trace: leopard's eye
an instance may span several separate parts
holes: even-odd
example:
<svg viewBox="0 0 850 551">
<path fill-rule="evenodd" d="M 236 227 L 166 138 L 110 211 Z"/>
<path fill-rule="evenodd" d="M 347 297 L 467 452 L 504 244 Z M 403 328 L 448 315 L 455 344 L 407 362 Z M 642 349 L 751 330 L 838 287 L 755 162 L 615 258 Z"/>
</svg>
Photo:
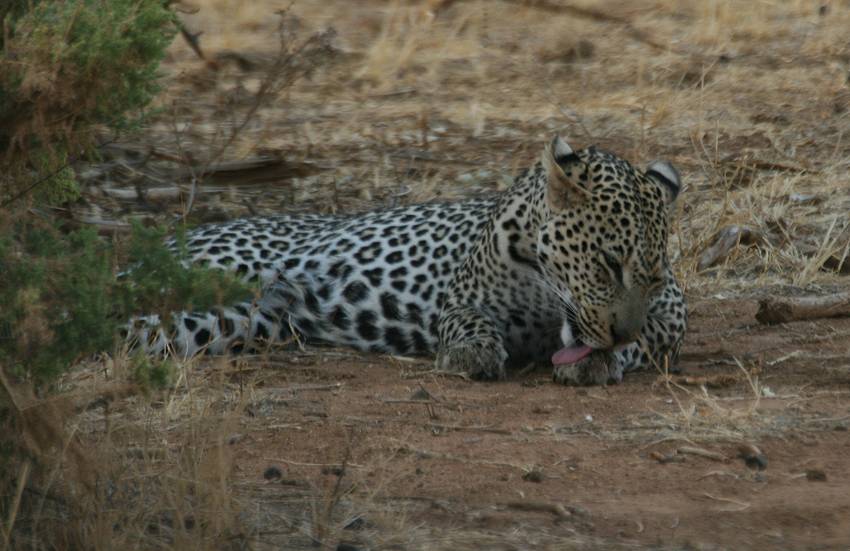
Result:
<svg viewBox="0 0 850 551">
<path fill-rule="evenodd" d="M 623 284 L 623 269 L 621 264 L 616 257 L 606 251 L 601 251 L 601 254 L 604 265 L 614 281 Z"/>
</svg>

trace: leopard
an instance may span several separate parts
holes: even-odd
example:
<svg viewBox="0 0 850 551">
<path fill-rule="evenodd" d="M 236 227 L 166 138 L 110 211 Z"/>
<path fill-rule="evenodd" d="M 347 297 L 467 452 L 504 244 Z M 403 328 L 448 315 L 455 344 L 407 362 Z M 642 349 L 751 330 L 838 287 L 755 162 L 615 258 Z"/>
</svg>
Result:
<svg viewBox="0 0 850 551">
<path fill-rule="evenodd" d="M 626 373 L 650 367 L 675 366 L 687 327 L 687 305 L 668 256 L 668 242 L 676 202 L 682 187 L 680 173 L 667 161 L 655 160 L 642 171 L 626 160 L 594 145 L 576 150 L 558 134 L 544 146 L 538 162 L 519 172 L 504 191 L 466 200 L 423 203 L 353 214 L 284 214 L 252 217 L 200 226 L 186 233 L 184 247 L 190 263 L 231 272 L 261 289 L 252 299 L 202 312 L 185 311 L 172 314 L 168 322 L 154 315 L 132 319 L 131 341 L 149 353 L 191 357 L 202 353 L 221 355 L 272 346 L 343 345 L 375 353 L 434 358 L 436 370 L 482 380 L 504 380 L 510 370 L 542 364 L 551 367 L 553 381 L 569 385 L 620 383 Z"/>
</svg>

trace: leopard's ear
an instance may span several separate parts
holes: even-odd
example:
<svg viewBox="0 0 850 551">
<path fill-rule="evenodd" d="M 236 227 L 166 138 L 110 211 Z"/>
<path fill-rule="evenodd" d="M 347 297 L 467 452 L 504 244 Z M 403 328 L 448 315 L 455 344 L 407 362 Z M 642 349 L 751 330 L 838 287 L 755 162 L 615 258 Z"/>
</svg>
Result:
<svg viewBox="0 0 850 551">
<path fill-rule="evenodd" d="M 541 161 L 547 180 L 547 201 L 550 208 L 555 211 L 562 210 L 570 206 L 574 206 L 590 200 L 590 194 L 581 184 L 587 185 L 587 166 L 568 144 L 557 134 L 550 144 L 544 150 Z"/>
<path fill-rule="evenodd" d="M 681 190 L 681 180 L 678 172 L 673 165 L 666 161 L 661 160 L 657 160 L 650 163 L 645 170 L 646 175 L 661 186 L 665 193 L 668 204 L 672 203 L 677 197 Z"/>
</svg>

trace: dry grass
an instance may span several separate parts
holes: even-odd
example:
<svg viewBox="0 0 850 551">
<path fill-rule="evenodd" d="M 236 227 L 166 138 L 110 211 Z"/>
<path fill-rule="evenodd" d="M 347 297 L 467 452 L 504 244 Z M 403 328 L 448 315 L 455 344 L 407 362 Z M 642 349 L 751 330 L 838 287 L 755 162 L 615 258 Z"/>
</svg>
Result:
<svg viewBox="0 0 850 551">
<path fill-rule="evenodd" d="M 338 12 L 333 22 L 339 33 L 337 47 L 347 55 L 346 71 L 327 70 L 315 75 L 311 82 L 286 93 L 286 104 L 299 105 L 298 113 L 263 108 L 257 147 L 332 159 L 347 158 L 335 172 L 295 183 L 294 201 L 322 204 L 328 180 L 358 183 L 356 188 L 333 186 L 335 209 L 361 208 L 376 201 L 409 201 L 473 193 L 477 190 L 454 183 L 468 171 L 466 183 L 479 181 L 491 189 L 501 184 L 496 177 L 475 178 L 475 165 L 488 171 L 514 170 L 533 160 L 539 143 L 556 130 L 580 144 L 597 143 L 642 162 L 666 156 L 683 168 L 687 183 L 674 247 L 680 273 L 694 291 L 717 286 L 743 288 L 772 284 L 827 285 L 839 282 L 820 268 L 830 256 L 842 257 L 848 242 L 844 218 L 850 199 L 839 192 L 847 166 L 843 136 L 850 106 L 839 61 L 846 54 L 841 37 L 850 15 L 834 6 L 823 16 L 812 3 L 660 2 L 639 6 L 611 3 L 610 11 L 671 44 L 669 52 L 649 49 L 615 26 L 555 14 L 515 2 L 448 2 L 449 7 L 431 14 L 418 3 L 369 3 L 356 10 Z M 226 2 L 214 2 L 189 23 L 207 30 L 208 49 L 232 48 L 260 7 L 256 3 L 247 14 Z M 752 227 L 768 238 L 763 246 L 737 249 L 723 263 L 700 275 L 695 262 L 719 229 L 735 224 Z M 314 29 L 331 22 L 326 12 L 309 2 L 296 5 L 292 11 Z M 427 152 L 426 173 L 409 178 L 400 173 L 411 151 Z M 188 49 L 177 44 L 173 55 L 190 67 Z M 214 15 L 237 13 L 236 24 L 223 26 Z M 239 47 L 240 51 L 264 50 L 255 38 Z M 227 72 L 218 74 L 219 81 L 244 78 Z M 252 190 L 232 190 L 237 196 L 258 194 Z M 827 238 L 822 232 L 834 224 Z"/>
<path fill-rule="evenodd" d="M 737 365 L 751 395 L 738 396 L 734 402 L 725 402 L 711 392 L 706 385 L 701 385 L 695 390 L 678 384 L 667 374 L 662 374 L 661 381 L 676 407 L 676 411 L 672 413 L 657 412 L 658 417 L 670 427 L 670 431 L 662 433 L 664 439 L 679 437 L 692 441 L 735 440 L 756 436 L 772 431 L 777 434 L 775 425 L 769 417 L 762 414 L 759 408 L 762 398 L 763 390 L 756 373 L 750 371 L 736 360 Z"/>
<path fill-rule="evenodd" d="M 233 466 L 226 438 L 234 432 L 234 414 L 241 401 L 226 402 L 205 392 L 195 392 L 184 378 L 170 393 L 140 393 L 139 387 L 116 387 L 115 381 L 129 379 L 128 362 L 122 359 L 96 366 L 106 371 L 81 370 L 65 384 L 76 390 L 62 399 L 73 414 L 32 417 L 38 412 L 56 409 L 51 400 L 30 402 L 31 428 L 69 435 L 62 445 L 30 450 L 30 461 L 35 461 L 45 479 L 34 480 L 26 497 L 26 506 L 8 521 L 16 532 L 11 548 L 22 549 L 54 545 L 65 548 L 113 549 L 117 547 L 200 549 L 218 548 L 223 540 L 237 544 L 244 539 L 230 483 Z"/>
</svg>

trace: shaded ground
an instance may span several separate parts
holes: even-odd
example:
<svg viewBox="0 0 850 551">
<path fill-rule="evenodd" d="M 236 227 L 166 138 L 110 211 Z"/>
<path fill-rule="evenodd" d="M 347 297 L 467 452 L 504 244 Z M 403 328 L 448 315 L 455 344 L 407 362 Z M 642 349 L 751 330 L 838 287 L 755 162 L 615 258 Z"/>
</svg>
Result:
<svg viewBox="0 0 850 551">
<path fill-rule="evenodd" d="M 80 415 L 80 435 L 127 494 L 111 495 L 92 517 L 111 535 L 123 514 L 143 528 L 122 540 L 141 547 L 291 549 L 348 542 L 360 549 L 525 549 L 529 548 L 842 549 L 850 545 L 850 356 L 848 319 L 761 326 L 755 322 L 756 299 L 767 294 L 823 293 L 845 286 L 848 234 L 848 87 L 850 9 L 844 3 L 624 2 L 587 3 L 597 17 L 556 2 L 298 2 L 290 13 L 298 17 L 299 43 L 329 24 L 338 32 L 309 75 L 260 104 L 255 99 L 277 56 L 278 3 L 206 0 L 186 24 L 201 31 L 207 62 L 177 42 L 165 69 L 170 73 L 161 114 L 139 138 L 106 147 L 104 162 L 86 169 L 87 201 L 68 216 L 111 233 L 135 217 L 161 221 L 184 215 L 194 223 L 265 212 L 342 211 L 468 195 L 504 188 L 515 169 L 534 162 L 544 141 L 559 131 L 578 145 L 596 143 L 642 164 L 660 156 L 674 161 L 687 183 L 670 249 L 680 278 L 688 288 L 692 326 L 681 362 L 686 378 L 649 373 L 631 375 L 616 388 L 556 387 L 545 371 L 517 374 L 504 383 L 477 383 L 428 373 L 430 362 L 323 349 L 199 361 L 186 366 L 172 392 L 127 397 Z M 699 264 L 719 229 L 733 225 L 749 228 L 760 237 L 709 265 Z M 81 370 L 67 382 L 74 389 L 99 387 L 130 369 L 118 361 Z M 749 469 L 738 455 L 742 442 L 758 446 L 769 461 L 764 471 Z M 723 455 L 712 458 L 681 452 L 684 446 Z M 255 114 L 232 140 L 229 130 Z M 191 176 L 208 173 L 194 189 Z"/>
</svg>

